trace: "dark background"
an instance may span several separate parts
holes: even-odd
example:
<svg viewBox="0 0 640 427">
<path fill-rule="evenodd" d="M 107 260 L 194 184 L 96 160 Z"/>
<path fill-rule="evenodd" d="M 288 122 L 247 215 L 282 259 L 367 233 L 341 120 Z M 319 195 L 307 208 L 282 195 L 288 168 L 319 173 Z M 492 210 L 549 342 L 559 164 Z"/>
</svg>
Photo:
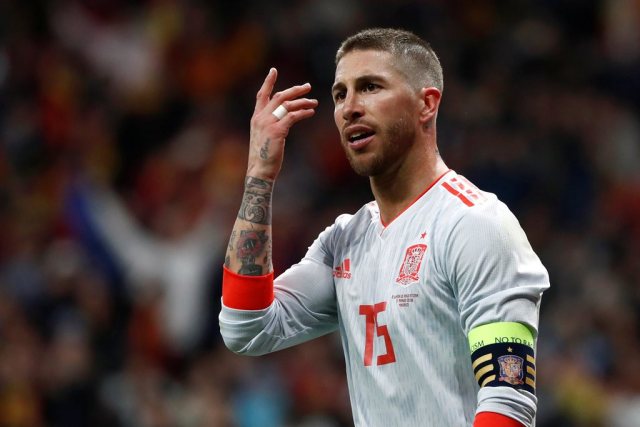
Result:
<svg viewBox="0 0 640 427">
<path fill-rule="evenodd" d="M 371 198 L 367 181 L 354 175 L 343 157 L 333 122 L 330 94 L 335 49 L 343 38 L 367 26 L 391 26 L 409 29 L 429 40 L 441 59 L 445 75 L 444 97 L 438 119 L 439 147 L 446 163 L 483 189 L 497 194 L 514 211 L 550 274 L 552 287 L 543 297 L 538 352 L 538 426 L 636 426 L 640 415 L 640 2 L 631 0 L 400 1 L 332 0 L 211 1 L 143 0 L 0 1 L 0 426 L 347 426 L 351 418 L 340 347 L 335 335 L 259 359 L 235 356 L 222 347 L 217 327 L 221 263 L 242 190 L 250 118 L 257 90 L 271 65 L 279 69 L 278 89 L 309 81 L 320 104 L 315 118 L 293 128 L 288 139 L 284 168 L 274 196 L 274 262 L 277 273 L 298 260 L 316 235 L 340 213 L 353 212 Z M 170 313 L 189 315 L 191 305 L 180 307 L 181 287 L 199 292 L 202 314 L 172 334 Z M 118 205 L 128 221 L 112 221 L 133 242 L 155 250 L 127 252 L 111 242 L 117 235 L 100 227 Z M 182 245 L 195 234 L 206 250 L 196 257 Z M 107 194 L 115 204 L 101 210 L 95 198 Z M 196 266 L 201 275 L 194 285 L 186 279 Z M 184 283 L 162 269 L 179 259 L 173 271 Z M 192 233 L 205 223 L 208 233 Z"/>
</svg>

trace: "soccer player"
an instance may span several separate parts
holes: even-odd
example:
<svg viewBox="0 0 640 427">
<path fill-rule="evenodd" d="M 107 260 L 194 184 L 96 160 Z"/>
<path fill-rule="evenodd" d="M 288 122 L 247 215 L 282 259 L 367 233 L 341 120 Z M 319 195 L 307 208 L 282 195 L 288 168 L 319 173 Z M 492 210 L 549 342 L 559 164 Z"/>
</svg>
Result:
<svg viewBox="0 0 640 427">
<path fill-rule="evenodd" d="M 535 351 L 541 295 L 549 285 L 548 274 L 531 247 L 515 216 L 494 195 L 483 191 L 446 166 L 437 149 L 436 119 L 443 90 L 442 70 L 438 58 L 427 42 L 410 32 L 392 29 L 367 29 L 345 40 L 337 51 L 335 78 L 332 90 L 335 106 L 334 117 L 348 161 L 357 173 L 369 177 L 374 200 L 353 215 L 341 215 L 317 237 L 302 260 L 274 279 L 272 266 L 271 193 L 282 164 L 285 138 L 293 124 L 313 116 L 317 101 L 304 97 L 311 89 L 309 84 L 289 88 L 272 95 L 277 72 L 271 69 L 259 91 L 251 124 L 250 149 L 243 201 L 232 232 L 225 261 L 222 310 L 219 316 L 222 334 L 228 348 L 240 354 L 259 355 L 292 346 L 339 329 L 341 335 L 354 421 L 356 426 L 470 426 L 497 427 L 532 426 L 535 421 Z"/>
</svg>

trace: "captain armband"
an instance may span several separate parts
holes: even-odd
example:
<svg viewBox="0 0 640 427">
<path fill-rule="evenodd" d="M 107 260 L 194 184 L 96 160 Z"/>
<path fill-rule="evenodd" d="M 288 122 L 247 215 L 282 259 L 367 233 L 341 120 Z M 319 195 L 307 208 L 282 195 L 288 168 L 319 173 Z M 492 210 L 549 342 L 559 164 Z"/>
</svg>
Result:
<svg viewBox="0 0 640 427">
<path fill-rule="evenodd" d="M 535 381 L 536 375 L 533 333 L 524 324 L 513 322 L 498 322 L 480 326 L 471 330 L 468 335 L 471 352 L 472 365 L 476 380 L 481 387 L 490 387 L 505 386 L 528 391 L 535 395 Z"/>
</svg>

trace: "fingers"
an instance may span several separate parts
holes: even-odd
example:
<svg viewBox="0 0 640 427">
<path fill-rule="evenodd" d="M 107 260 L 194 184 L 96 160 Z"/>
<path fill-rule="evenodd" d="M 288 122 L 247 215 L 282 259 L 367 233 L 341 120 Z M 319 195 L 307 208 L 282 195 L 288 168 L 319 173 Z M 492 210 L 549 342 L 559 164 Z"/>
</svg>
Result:
<svg viewBox="0 0 640 427">
<path fill-rule="evenodd" d="M 308 82 L 304 84 L 291 87 L 275 94 L 265 108 L 276 121 L 282 121 L 291 124 L 296 122 L 284 121 L 283 119 L 290 117 L 295 117 L 300 116 L 297 114 L 292 114 L 299 110 L 314 109 L 318 103 L 316 99 L 298 98 L 311 91 L 311 86 Z M 283 111 L 275 111 L 281 107 L 280 106 L 284 107 L 286 110 L 284 115 L 280 114 Z"/>
<path fill-rule="evenodd" d="M 307 109 L 302 109 L 292 112 L 288 113 L 281 121 L 285 126 L 289 128 L 294 124 L 300 121 L 310 117 L 315 114 L 315 109 L 311 108 Z"/>
<path fill-rule="evenodd" d="M 267 120 L 264 124 L 276 122 L 279 122 L 288 128 L 295 123 L 314 114 L 314 110 L 318 104 L 318 100 L 306 98 L 300 98 L 311 91 L 311 85 L 308 83 L 291 87 L 276 93 L 271 96 L 277 79 L 277 69 L 271 68 L 256 96 L 256 102 L 253 120 L 254 119 L 258 121 Z"/>
<path fill-rule="evenodd" d="M 283 102 L 281 105 L 289 112 L 291 112 L 302 109 L 314 108 L 318 105 L 318 101 L 316 99 L 302 98 L 297 99 Z"/>
<path fill-rule="evenodd" d="M 301 85 L 293 86 L 285 90 L 275 93 L 268 105 L 274 109 L 279 105 L 297 98 L 306 94 L 311 91 L 311 85 L 308 83 Z"/>
<path fill-rule="evenodd" d="M 311 85 L 307 83 L 302 85 L 293 86 L 272 95 L 277 77 L 277 72 L 275 68 L 271 68 L 256 96 L 255 110 L 251 119 L 250 128 L 250 145 L 247 171 L 257 177 L 265 177 L 272 180 L 276 178 L 281 168 L 284 155 L 284 143 L 291 127 L 299 121 L 314 115 L 318 103 L 317 100 L 304 97 L 311 89 Z"/>
<path fill-rule="evenodd" d="M 293 124 L 305 118 L 312 116 L 315 112 L 318 103 L 317 99 L 299 98 L 289 101 L 285 101 L 281 105 L 288 111 L 280 121 L 286 126 L 289 127 Z"/>
<path fill-rule="evenodd" d="M 261 87 L 257 93 L 256 100 L 255 111 L 259 111 L 265 107 L 269 101 L 272 92 L 277 78 L 277 71 L 275 68 L 271 68 L 268 73 Z"/>
</svg>

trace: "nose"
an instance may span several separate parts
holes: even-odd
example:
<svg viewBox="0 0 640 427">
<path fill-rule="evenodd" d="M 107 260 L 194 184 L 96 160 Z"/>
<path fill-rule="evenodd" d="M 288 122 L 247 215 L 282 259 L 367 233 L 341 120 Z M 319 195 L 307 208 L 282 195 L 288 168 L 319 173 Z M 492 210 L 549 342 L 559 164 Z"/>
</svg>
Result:
<svg viewBox="0 0 640 427">
<path fill-rule="evenodd" d="M 346 121 L 352 121 L 357 118 L 363 116 L 364 112 L 362 101 L 361 99 L 355 91 L 351 91 L 349 94 L 348 92 L 343 102 L 342 113 L 343 119 Z"/>
</svg>

